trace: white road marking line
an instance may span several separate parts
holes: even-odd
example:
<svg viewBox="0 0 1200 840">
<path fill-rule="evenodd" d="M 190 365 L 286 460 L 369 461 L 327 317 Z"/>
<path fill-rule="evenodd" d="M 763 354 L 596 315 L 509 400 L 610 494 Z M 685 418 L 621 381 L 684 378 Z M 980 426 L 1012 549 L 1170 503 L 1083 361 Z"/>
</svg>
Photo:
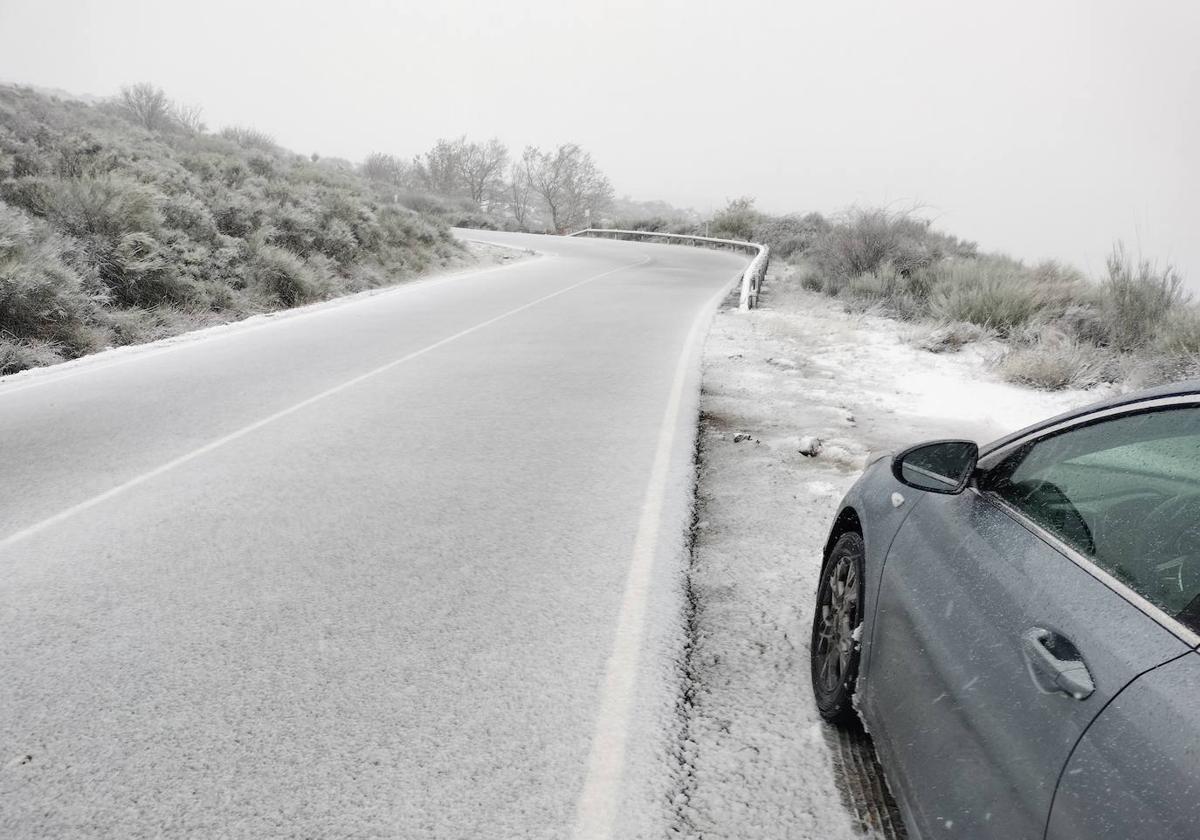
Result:
<svg viewBox="0 0 1200 840">
<path fill-rule="evenodd" d="M 0 551 L 129 490 L 292 414 L 396 367 L 511 316 L 585 285 L 618 272 L 644 265 L 650 261 L 648 256 L 638 261 L 595 275 L 524 304 L 350 379 L 217 439 L 99 494 L 14 533 L 0 540 Z"/>
<path fill-rule="evenodd" d="M 608 660 L 583 789 L 577 804 L 573 840 L 610 840 L 619 804 L 631 704 L 635 688 L 647 603 L 647 595 L 657 547 L 661 515 L 670 472 L 672 451 L 695 345 L 704 337 L 716 306 L 731 290 L 727 286 L 706 304 L 694 322 L 679 357 L 667 406 L 660 429 L 651 475 L 646 491 L 619 613 L 613 647 Z"/>
</svg>

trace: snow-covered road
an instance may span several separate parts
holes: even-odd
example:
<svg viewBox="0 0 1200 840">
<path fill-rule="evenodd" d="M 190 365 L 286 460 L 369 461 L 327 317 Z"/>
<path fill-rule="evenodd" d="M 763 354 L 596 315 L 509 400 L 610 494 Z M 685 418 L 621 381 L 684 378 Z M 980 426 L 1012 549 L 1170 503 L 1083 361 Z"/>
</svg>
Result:
<svg viewBox="0 0 1200 840">
<path fill-rule="evenodd" d="M 536 248 L 546 255 L 500 268 L 440 278 L 305 312 L 0 381 L 0 837 L 272 837 L 535 838 L 660 836 L 670 812 L 682 588 L 701 345 L 709 314 L 746 260 L 741 256 L 682 247 L 471 232 L 475 238 Z"/>
</svg>

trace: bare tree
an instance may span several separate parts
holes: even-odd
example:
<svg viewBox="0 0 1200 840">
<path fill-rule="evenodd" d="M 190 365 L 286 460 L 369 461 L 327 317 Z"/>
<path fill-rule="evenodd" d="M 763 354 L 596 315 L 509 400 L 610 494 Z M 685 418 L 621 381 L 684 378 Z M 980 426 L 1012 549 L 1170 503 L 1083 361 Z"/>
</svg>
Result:
<svg viewBox="0 0 1200 840">
<path fill-rule="evenodd" d="M 530 188 L 542 201 L 550 217 L 552 228 L 559 232 L 571 227 L 581 226 L 605 211 L 612 203 L 613 190 L 609 181 L 597 168 L 589 153 L 576 144 L 567 143 L 550 152 L 544 152 L 534 147 L 528 147 L 523 154 L 521 165 Z"/>
<path fill-rule="evenodd" d="M 162 89 L 148 83 L 139 83 L 135 85 L 123 87 L 118 98 L 118 104 L 126 117 L 151 131 L 161 131 L 170 127 L 174 120 L 172 104 Z"/>
<path fill-rule="evenodd" d="M 411 167 L 404 161 L 392 155 L 380 153 L 371 153 L 364 161 L 361 167 L 362 174 L 371 180 L 395 188 L 402 188 L 409 184 Z"/>
<path fill-rule="evenodd" d="M 203 113 L 201 107 L 178 104 L 173 104 L 170 111 L 172 120 L 180 129 L 190 133 L 202 133 L 207 129 L 203 119 Z"/>
<path fill-rule="evenodd" d="M 426 190 L 443 197 L 460 197 L 466 194 L 466 188 L 462 180 L 463 160 L 466 154 L 466 144 L 465 137 L 452 140 L 439 139 L 433 148 L 414 159 L 413 168 L 419 182 Z"/>
<path fill-rule="evenodd" d="M 277 148 L 274 138 L 269 134 L 252 128 L 241 126 L 227 126 L 220 131 L 220 136 L 245 148 L 252 148 L 270 151 Z"/>
<path fill-rule="evenodd" d="M 510 173 L 510 181 L 508 189 L 508 207 L 517 225 L 523 230 L 527 230 L 530 214 L 530 208 L 529 204 L 532 191 L 525 163 L 525 158 L 512 165 Z"/>
<path fill-rule="evenodd" d="M 481 209 L 486 209 L 493 203 L 503 187 L 503 172 L 508 160 L 508 148 L 498 139 L 494 138 L 486 143 L 464 143 L 459 161 L 461 179 L 472 202 Z"/>
</svg>

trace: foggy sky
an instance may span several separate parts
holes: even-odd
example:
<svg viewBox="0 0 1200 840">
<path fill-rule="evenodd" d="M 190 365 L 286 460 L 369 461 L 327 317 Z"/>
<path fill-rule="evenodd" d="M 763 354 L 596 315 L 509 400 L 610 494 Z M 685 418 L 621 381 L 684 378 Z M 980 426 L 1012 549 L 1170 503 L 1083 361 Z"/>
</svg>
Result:
<svg viewBox="0 0 1200 840">
<path fill-rule="evenodd" d="M 1200 186 L 1200 5 L 1189 0 L 1040 2 L 768 2 L 500 0 L 401 2 L 337 2 L 0 0 L 0 79 L 99 95 L 114 94 L 122 84 L 152 80 L 176 100 L 201 106 L 211 129 L 238 123 L 261 129 L 295 151 L 360 159 L 372 150 L 411 156 L 445 136 L 500 137 L 513 148 L 576 141 L 591 151 L 619 193 L 708 210 L 745 194 L 769 211 L 835 211 L 853 204 L 920 205 L 947 231 L 1029 260 L 1055 257 L 1096 273 L 1117 237 L 1148 257 L 1175 263 L 1200 290 L 1200 245 L 1193 192 Z"/>
</svg>

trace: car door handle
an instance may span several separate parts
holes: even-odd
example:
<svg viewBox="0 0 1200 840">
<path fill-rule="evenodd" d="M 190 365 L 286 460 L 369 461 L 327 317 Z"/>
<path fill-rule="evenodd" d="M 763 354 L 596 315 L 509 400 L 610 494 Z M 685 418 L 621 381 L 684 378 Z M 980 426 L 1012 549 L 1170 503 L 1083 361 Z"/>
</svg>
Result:
<svg viewBox="0 0 1200 840">
<path fill-rule="evenodd" d="M 1039 687 L 1048 692 L 1061 691 L 1078 700 L 1084 700 L 1095 691 L 1095 683 L 1076 647 L 1065 637 L 1044 628 L 1035 627 L 1026 631 L 1022 637 L 1022 648 Z"/>
</svg>

